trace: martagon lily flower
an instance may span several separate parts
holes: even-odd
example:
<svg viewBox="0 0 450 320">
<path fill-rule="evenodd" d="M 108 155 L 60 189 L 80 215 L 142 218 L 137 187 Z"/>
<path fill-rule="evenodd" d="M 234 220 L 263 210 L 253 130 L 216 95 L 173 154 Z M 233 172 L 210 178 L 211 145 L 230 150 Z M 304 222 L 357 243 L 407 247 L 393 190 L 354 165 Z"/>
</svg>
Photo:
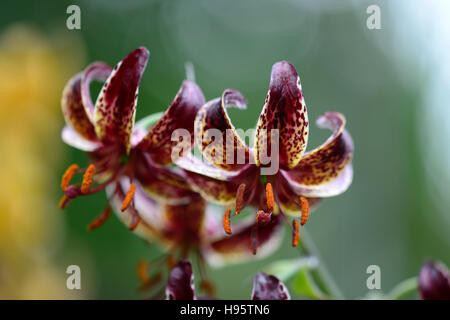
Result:
<svg viewBox="0 0 450 320">
<path fill-rule="evenodd" d="M 154 198 L 173 204 L 188 203 L 199 196 L 189 188 L 180 171 L 167 166 L 173 162 L 171 157 L 175 142 L 171 141 L 171 135 L 174 130 L 182 128 L 192 133 L 195 115 L 204 102 L 204 97 L 199 87 L 193 81 L 185 80 L 175 98 L 163 115 L 159 114 L 145 118 L 134 125 L 139 84 L 149 57 L 149 51 L 143 47 L 133 51 L 113 68 L 102 62 L 95 62 L 69 80 L 63 92 L 62 101 L 62 111 L 67 124 L 62 133 L 63 140 L 68 144 L 88 153 L 91 164 L 84 169 L 75 164 L 70 166 L 63 175 L 61 185 L 64 195 L 60 203 L 60 208 L 65 208 L 74 198 L 96 193 L 109 187 L 109 197 L 116 196 L 122 199 L 118 211 L 121 218 L 129 224 L 129 229 L 134 230 L 139 224 L 141 217 L 135 205 L 134 196 L 136 190 L 142 188 Z M 94 80 L 105 81 L 94 107 L 90 94 L 90 83 Z M 102 225 L 112 212 L 108 203 L 105 209 L 87 228 L 94 229 Z M 81 184 L 69 184 L 76 173 L 84 174 Z M 123 189 L 123 181 L 127 181 L 127 189 Z"/>
<path fill-rule="evenodd" d="M 254 146 L 250 148 L 235 130 L 227 113 L 227 107 L 234 106 L 244 110 L 247 101 L 239 91 L 229 89 L 224 91 L 221 97 L 207 102 L 199 111 L 195 120 L 195 140 L 207 163 L 190 154 L 176 163 L 186 171 L 191 186 L 207 200 L 229 206 L 234 203 L 234 214 L 228 209 L 223 217 L 223 226 L 226 233 L 231 234 L 230 218 L 238 214 L 245 206 L 250 205 L 259 209 L 256 214 L 256 221 L 252 227 L 238 233 L 241 243 L 250 236 L 250 241 L 245 241 L 246 246 L 255 254 L 260 243 L 267 240 L 263 238 L 265 228 L 276 229 L 282 221 L 281 217 L 286 218 L 285 213 L 295 216 L 292 223 L 292 245 L 296 247 L 299 242 L 299 224 L 303 225 L 308 219 L 309 211 L 321 198 L 339 195 L 351 185 L 353 172 L 352 168 L 353 144 L 350 134 L 344 129 L 346 120 L 342 114 L 335 112 L 327 112 L 318 118 L 317 123 L 319 127 L 333 130 L 333 134 L 325 143 L 313 150 L 305 153 L 308 138 L 309 124 L 306 106 L 298 73 L 290 63 L 283 61 L 273 65 L 268 92 L 263 109 L 256 126 Z M 270 174 L 264 174 L 263 170 L 275 164 L 280 166 L 278 170 Z M 222 135 L 222 144 L 218 144 L 210 129 L 214 129 Z M 279 151 L 276 155 L 269 152 L 276 143 L 278 143 Z M 243 162 L 236 161 L 238 154 L 243 155 Z M 271 161 L 267 161 L 267 154 Z"/>
<path fill-rule="evenodd" d="M 181 260 L 171 271 L 166 289 L 166 298 L 169 300 L 184 300 L 207 299 L 209 298 L 197 298 L 195 291 L 194 278 L 192 267 L 189 261 L 185 260 Z M 253 287 L 251 295 L 252 300 L 290 300 L 290 295 L 285 285 L 274 276 L 259 272 L 254 278 L 253 283 Z"/>
</svg>

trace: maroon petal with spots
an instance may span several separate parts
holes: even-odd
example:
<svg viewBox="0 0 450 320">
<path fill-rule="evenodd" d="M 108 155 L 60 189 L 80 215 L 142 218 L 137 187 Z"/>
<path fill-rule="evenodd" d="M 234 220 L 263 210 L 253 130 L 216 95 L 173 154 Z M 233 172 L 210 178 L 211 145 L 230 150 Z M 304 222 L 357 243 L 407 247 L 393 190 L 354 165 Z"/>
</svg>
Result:
<svg viewBox="0 0 450 320">
<path fill-rule="evenodd" d="M 422 267 L 419 276 L 419 292 L 421 297 L 425 300 L 450 300 L 450 276 L 449 271 L 446 266 L 439 262 L 427 261 Z"/>
<path fill-rule="evenodd" d="M 150 130 L 144 139 L 139 143 L 138 147 L 151 155 L 152 159 L 155 163 L 166 165 L 172 163 L 172 150 L 176 147 L 187 152 L 190 151 L 194 141 L 194 120 L 198 111 L 203 105 L 205 101 L 203 94 L 198 85 L 191 81 L 185 80 L 172 103 L 162 117 Z M 176 140 L 172 141 L 172 133 L 178 129 L 183 129 L 191 136 L 191 140 L 183 141 L 186 145 L 182 146 L 180 142 Z M 177 156 L 183 156 L 181 153 Z"/>
<path fill-rule="evenodd" d="M 134 124 L 137 99 L 139 84 L 147 63 L 149 56 L 149 52 L 146 48 L 142 47 L 133 51 L 116 66 L 106 81 L 98 98 L 96 104 L 94 117 L 97 136 L 104 142 L 109 143 L 116 143 L 123 146 L 125 152 L 129 152 Z"/>
<path fill-rule="evenodd" d="M 241 169 L 249 163 L 250 151 L 248 147 L 236 131 L 227 113 L 227 108 L 232 106 L 241 109 L 245 109 L 247 101 L 241 93 L 235 90 L 228 89 L 223 92 L 222 97 L 207 102 L 200 110 L 195 120 L 195 135 L 196 142 L 208 162 L 219 168 L 230 171 L 236 171 Z"/>
<path fill-rule="evenodd" d="M 81 94 L 81 86 L 83 73 L 79 73 L 71 78 L 66 85 L 63 91 L 62 98 L 62 110 L 65 121 L 78 135 L 87 140 L 92 141 L 98 141 L 94 127 L 83 105 Z"/>
<path fill-rule="evenodd" d="M 289 63 L 284 60 L 275 64 L 272 68 L 271 78 L 268 92 L 265 103 L 257 124 L 255 146 L 255 160 L 257 165 L 265 165 L 273 156 L 271 155 L 272 143 L 279 143 L 279 163 L 282 168 L 293 168 L 298 164 L 306 148 L 309 127 L 307 112 L 299 77 L 295 68 Z M 271 130 L 278 130 L 279 142 L 272 136 Z"/>
<path fill-rule="evenodd" d="M 195 298 L 194 278 L 191 264 L 186 260 L 181 260 L 172 270 L 169 277 L 168 284 L 166 288 L 166 298 L 169 300 L 194 300 Z"/>
<path fill-rule="evenodd" d="M 321 128 L 325 128 L 333 130 L 332 136 L 321 146 L 305 154 L 298 165 L 287 173 L 289 177 L 298 184 L 310 190 L 309 194 L 316 196 L 326 196 L 335 195 L 339 193 L 326 194 L 328 192 L 323 192 L 319 189 L 338 189 L 342 193 L 351 184 L 351 163 L 354 148 L 352 139 L 350 135 L 345 129 L 346 120 L 342 114 L 335 112 L 326 112 L 317 119 L 317 125 Z M 342 179 L 332 188 L 328 186 L 334 180 L 341 176 L 345 171 L 348 178 Z"/>
<path fill-rule="evenodd" d="M 285 285 L 274 276 L 259 272 L 255 277 L 253 283 L 252 300 L 290 300 L 290 295 Z"/>
</svg>

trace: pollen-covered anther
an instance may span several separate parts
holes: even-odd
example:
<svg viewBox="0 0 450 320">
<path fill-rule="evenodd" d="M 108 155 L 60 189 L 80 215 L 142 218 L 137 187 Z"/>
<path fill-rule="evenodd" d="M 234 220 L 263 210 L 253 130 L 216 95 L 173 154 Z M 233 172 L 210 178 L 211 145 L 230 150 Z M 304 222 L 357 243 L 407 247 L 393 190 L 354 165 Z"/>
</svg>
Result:
<svg viewBox="0 0 450 320">
<path fill-rule="evenodd" d="M 104 224 L 109 217 L 111 213 L 111 207 L 108 205 L 102 213 L 93 221 L 87 226 L 87 230 L 90 231 L 98 228 Z"/>
<path fill-rule="evenodd" d="M 309 216 L 309 204 L 307 198 L 303 197 L 300 197 L 301 211 L 302 211 L 300 224 L 303 226 L 308 220 Z"/>
<path fill-rule="evenodd" d="M 299 225 L 298 221 L 294 219 L 292 225 L 292 246 L 295 247 L 298 245 L 300 237 L 300 232 Z"/>
<path fill-rule="evenodd" d="M 64 194 L 60 201 L 58 207 L 61 209 L 65 209 L 69 203 L 71 199 L 65 195 Z"/>
<path fill-rule="evenodd" d="M 216 292 L 214 285 L 208 280 L 204 279 L 202 279 L 200 283 L 200 288 L 209 296 L 215 296 L 215 292 Z"/>
<path fill-rule="evenodd" d="M 78 171 L 79 167 L 77 164 L 71 164 L 73 165 L 69 166 L 63 175 L 61 181 L 61 190 L 65 192 L 71 181 L 73 177 L 76 173 Z"/>
<path fill-rule="evenodd" d="M 250 240 L 250 244 L 251 250 L 253 255 L 256 255 L 257 251 L 258 244 L 257 233 L 257 226 L 254 226 L 251 230 Z"/>
<path fill-rule="evenodd" d="M 128 208 L 130 204 L 133 199 L 136 188 L 135 184 L 131 183 L 130 186 L 130 187 L 122 203 L 121 211 L 123 212 L 124 211 Z"/>
<path fill-rule="evenodd" d="M 267 208 L 268 212 L 273 212 L 274 208 L 274 198 L 273 189 L 271 184 L 270 182 L 266 184 L 266 198 Z"/>
<path fill-rule="evenodd" d="M 81 188 L 81 193 L 87 193 L 92 183 L 93 178 L 95 173 L 96 168 L 95 167 L 93 164 L 90 164 L 84 173 Z"/>
<path fill-rule="evenodd" d="M 230 235 L 232 232 L 231 233 L 230 220 L 230 214 L 231 210 L 229 208 L 225 213 L 223 217 L 223 225 L 225 233 L 226 233 Z"/>
<path fill-rule="evenodd" d="M 149 266 L 149 262 L 145 260 L 140 260 L 137 265 L 137 270 L 136 268 L 138 278 L 140 281 L 142 285 L 143 285 L 147 284 L 150 280 L 150 277 L 148 273 Z"/>
<path fill-rule="evenodd" d="M 238 188 L 236 193 L 235 210 L 235 214 L 238 215 L 243 208 L 244 202 L 244 195 L 246 187 L 246 185 L 244 184 L 240 184 Z"/>
</svg>

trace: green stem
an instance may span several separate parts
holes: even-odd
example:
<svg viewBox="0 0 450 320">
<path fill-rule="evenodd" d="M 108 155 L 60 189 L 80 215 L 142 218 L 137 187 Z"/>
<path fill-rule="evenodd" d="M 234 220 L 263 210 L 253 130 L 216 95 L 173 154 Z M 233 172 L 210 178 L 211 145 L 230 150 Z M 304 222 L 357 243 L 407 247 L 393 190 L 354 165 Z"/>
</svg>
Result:
<svg viewBox="0 0 450 320">
<path fill-rule="evenodd" d="M 413 277 L 403 281 L 398 284 L 390 291 L 388 295 L 387 294 L 388 299 L 395 300 L 401 299 L 402 298 L 408 294 L 415 292 L 417 292 L 418 286 L 418 282 L 417 277 Z"/>
<path fill-rule="evenodd" d="M 341 300 L 344 299 L 344 295 L 337 285 L 325 266 L 321 257 L 312 239 L 308 233 L 305 229 L 303 229 L 300 244 L 303 254 L 310 256 L 315 256 L 320 262 L 317 268 L 311 270 L 311 274 L 319 287 L 326 295 L 332 298 Z"/>
</svg>

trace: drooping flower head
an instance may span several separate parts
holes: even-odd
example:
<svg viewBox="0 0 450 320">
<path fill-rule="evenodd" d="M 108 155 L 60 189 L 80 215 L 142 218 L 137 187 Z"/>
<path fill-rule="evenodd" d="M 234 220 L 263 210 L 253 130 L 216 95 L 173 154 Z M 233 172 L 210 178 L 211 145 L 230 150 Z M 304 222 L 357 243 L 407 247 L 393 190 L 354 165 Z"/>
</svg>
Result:
<svg viewBox="0 0 450 320">
<path fill-rule="evenodd" d="M 295 216 L 292 225 L 292 246 L 299 244 L 299 227 L 307 221 L 310 209 L 323 197 L 335 196 L 345 191 L 352 182 L 352 167 L 353 143 L 350 135 L 345 129 L 345 118 L 341 113 L 327 112 L 318 118 L 317 123 L 319 127 L 333 130 L 333 134 L 325 143 L 309 152 L 305 152 L 308 138 L 309 123 L 305 101 L 297 71 L 290 63 L 283 61 L 273 65 L 268 92 L 262 112 L 257 123 L 253 148 L 249 147 L 235 129 L 227 113 L 227 108 L 233 106 L 244 109 L 247 102 L 240 92 L 229 89 L 224 91 L 221 97 L 207 102 L 199 111 L 195 120 L 196 143 L 208 163 L 202 162 L 197 157 L 189 156 L 181 159 L 176 163 L 185 170 L 193 188 L 208 200 L 229 206 L 234 203 L 234 212 L 227 210 L 224 215 L 223 222 L 225 232 L 231 235 L 230 218 L 238 214 L 246 205 L 251 205 L 259 209 L 256 214 L 256 222 L 250 236 L 249 247 L 255 254 L 261 240 L 259 235 L 265 227 L 282 221 L 277 215 L 285 217 L 285 213 Z"/>
<path fill-rule="evenodd" d="M 195 291 L 194 277 L 191 264 L 186 260 L 181 260 L 171 271 L 166 289 L 166 298 L 169 300 L 185 300 L 206 299 L 208 298 L 197 298 Z M 290 295 L 285 285 L 274 276 L 259 272 L 254 278 L 253 283 L 253 287 L 251 295 L 251 300 L 290 300 Z"/>
<path fill-rule="evenodd" d="M 121 196 L 122 202 L 119 211 L 125 212 L 125 217 L 132 217 L 128 227 L 134 230 L 141 220 L 134 202 L 134 196 L 136 189 L 141 187 L 154 197 L 174 204 L 188 202 L 196 195 L 187 184 L 180 172 L 167 166 L 173 162 L 171 156 L 175 143 L 171 138 L 172 131 L 182 128 L 193 133 L 193 122 L 197 112 L 204 103 L 204 97 L 199 87 L 193 82 L 188 80 L 184 81 L 174 100 L 163 115 L 149 116 L 135 124 L 135 117 L 139 85 L 150 54 L 146 48 L 142 47 L 133 51 L 113 68 L 102 62 L 93 63 L 84 70 L 70 79 L 64 90 L 62 98 L 62 111 L 67 124 L 62 133 L 63 140 L 70 145 L 87 152 L 90 159 L 90 165 L 83 169 L 75 164 L 70 166 L 62 177 L 61 187 L 64 192 L 64 196 L 60 203 L 60 208 L 65 208 L 74 198 L 98 192 L 108 187 L 112 190 L 110 196 L 114 195 Z M 90 93 L 90 83 L 94 80 L 105 81 L 94 105 Z M 110 214 L 111 209 L 108 203 L 103 213 L 87 228 L 92 229 L 102 224 Z M 83 173 L 82 183 L 70 184 L 74 174 Z M 122 188 L 124 179 L 128 182 L 127 189 Z"/>
</svg>

